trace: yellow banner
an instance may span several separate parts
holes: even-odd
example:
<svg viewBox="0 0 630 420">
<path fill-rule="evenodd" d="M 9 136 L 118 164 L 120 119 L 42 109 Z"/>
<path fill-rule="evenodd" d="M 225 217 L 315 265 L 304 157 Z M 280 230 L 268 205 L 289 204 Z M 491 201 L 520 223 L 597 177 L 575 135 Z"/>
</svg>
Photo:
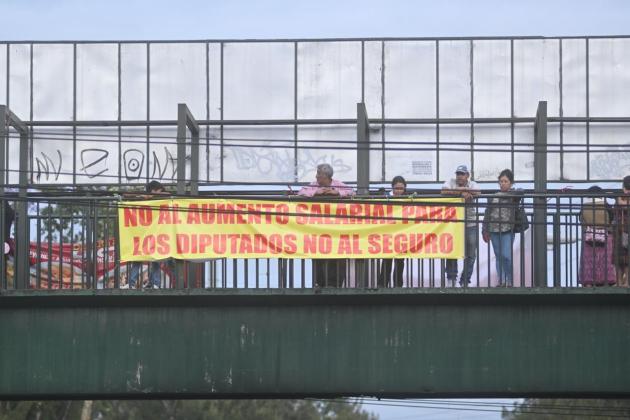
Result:
<svg viewBox="0 0 630 420">
<path fill-rule="evenodd" d="M 464 207 L 456 205 L 464 202 L 459 198 L 432 198 L 428 199 L 353 202 L 277 201 L 215 199 L 174 199 L 122 202 L 119 207 L 120 252 L 122 261 L 147 261 L 164 259 L 169 257 L 189 260 L 219 258 L 348 258 L 356 259 L 377 258 L 462 258 L 464 254 Z"/>
</svg>

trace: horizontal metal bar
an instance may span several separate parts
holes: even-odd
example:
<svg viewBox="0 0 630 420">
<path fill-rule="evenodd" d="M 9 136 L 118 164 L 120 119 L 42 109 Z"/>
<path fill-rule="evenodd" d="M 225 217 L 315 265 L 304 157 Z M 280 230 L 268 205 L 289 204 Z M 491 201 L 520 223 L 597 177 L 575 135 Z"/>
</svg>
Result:
<svg viewBox="0 0 630 420">
<path fill-rule="evenodd" d="M 534 123 L 535 117 L 519 117 L 511 118 L 388 118 L 384 119 L 374 118 L 369 121 L 372 125 L 391 124 L 499 124 L 522 123 Z M 135 126 L 139 127 L 154 126 L 177 126 L 177 120 L 124 120 L 120 121 L 106 120 L 64 121 L 57 120 L 51 121 L 38 120 L 34 121 L 22 121 L 26 126 L 37 127 L 41 126 L 60 127 L 126 127 Z M 223 126 L 263 126 L 286 125 L 344 125 L 357 124 L 356 119 L 279 119 L 257 120 L 196 120 L 198 125 Z M 630 123 L 630 116 L 628 117 L 549 117 L 548 121 L 554 123 L 558 122 L 571 123 Z M 381 127 L 370 127 L 373 129 Z"/>
<path fill-rule="evenodd" d="M 10 40 L 0 41 L 0 45 L 19 44 L 148 44 L 190 44 L 213 43 L 286 43 L 302 42 L 306 43 L 311 42 L 335 42 L 406 41 L 455 41 L 459 40 L 464 41 L 507 40 L 553 40 L 576 39 L 625 39 L 630 38 L 630 35 L 587 35 L 581 36 L 578 35 L 574 36 L 492 36 L 470 37 L 374 37 L 358 38 L 354 37 L 346 38 L 280 38 L 258 39 L 233 39 L 175 40 L 140 40 L 136 39 L 122 40 Z"/>
</svg>

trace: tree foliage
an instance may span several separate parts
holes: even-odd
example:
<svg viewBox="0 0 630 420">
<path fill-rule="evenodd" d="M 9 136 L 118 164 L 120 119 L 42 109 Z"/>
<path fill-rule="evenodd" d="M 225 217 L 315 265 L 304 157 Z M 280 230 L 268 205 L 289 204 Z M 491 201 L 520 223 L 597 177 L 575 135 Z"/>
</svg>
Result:
<svg viewBox="0 0 630 420">
<path fill-rule="evenodd" d="M 220 420 L 243 419 L 273 420 L 277 419 L 290 420 L 377 420 L 377 416 L 363 410 L 360 404 L 349 400 L 319 401 L 309 400 L 143 400 L 113 400 L 109 401 L 32 401 L 0 402 L 0 420 L 63 420 L 67 419 L 96 420 Z"/>
<path fill-rule="evenodd" d="M 525 399 L 523 402 L 515 404 L 512 410 L 503 409 L 502 418 L 506 420 L 553 420 L 557 419 L 602 420 L 611 419 L 630 418 L 630 400 L 610 399 Z"/>
</svg>

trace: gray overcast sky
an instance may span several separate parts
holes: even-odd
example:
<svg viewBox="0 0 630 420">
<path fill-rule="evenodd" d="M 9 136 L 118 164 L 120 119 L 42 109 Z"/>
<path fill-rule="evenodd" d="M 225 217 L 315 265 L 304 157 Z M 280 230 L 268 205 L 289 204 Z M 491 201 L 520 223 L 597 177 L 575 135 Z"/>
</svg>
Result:
<svg viewBox="0 0 630 420">
<path fill-rule="evenodd" d="M 630 35 L 630 0 L 532 0 L 528 1 L 490 0 L 446 0 L 438 1 L 416 0 L 318 0 L 310 1 L 288 0 L 238 0 L 229 1 L 207 0 L 123 0 L 94 1 L 86 0 L 0 0 L 0 41 L 101 40 L 264 39 L 291 38 L 396 37 L 549 36 Z M 499 413 L 378 406 L 373 401 L 364 408 L 378 413 L 383 420 L 408 419 L 499 419 Z M 407 405 L 429 405 L 421 402 L 406 402 Z"/>
</svg>

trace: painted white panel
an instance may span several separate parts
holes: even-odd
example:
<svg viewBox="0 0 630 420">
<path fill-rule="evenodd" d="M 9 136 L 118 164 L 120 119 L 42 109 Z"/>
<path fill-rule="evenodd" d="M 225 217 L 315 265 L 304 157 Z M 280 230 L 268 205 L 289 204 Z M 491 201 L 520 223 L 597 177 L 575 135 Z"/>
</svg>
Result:
<svg viewBox="0 0 630 420">
<path fill-rule="evenodd" d="M 581 117 L 586 116 L 586 106 L 587 102 L 586 95 L 586 41 L 583 39 L 566 39 L 562 41 L 562 98 L 563 116 L 568 117 Z"/>
<path fill-rule="evenodd" d="M 204 43 L 184 43 L 162 44 L 150 44 L 150 118 L 154 120 L 177 120 L 177 104 L 186 103 L 194 118 L 201 119 L 206 115 L 206 49 Z"/>
<path fill-rule="evenodd" d="M 630 39 L 594 39 L 589 41 L 589 76 L 590 116 L 597 117 L 630 117 Z"/>
<path fill-rule="evenodd" d="M 500 40 L 473 41 L 473 94 L 474 116 L 480 118 L 507 117 L 511 116 L 511 64 L 510 41 Z"/>
<path fill-rule="evenodd" d="M 118 116 L 118 46 L 114 44 L 78 44 L 77 49 L 77 82 L 76 86 L 77 92 L 76 96 L 77 104 L 77 120 L 116 120 Z"/>
<path fill-rule="evenodd" d="M 298 118 L 356 118 L 356 104 L 361 101 L 361 42 L 300 42 L 298 46 Z"/>
<path fill-rule="evenodd" d="M 121 44 L 121 118 L 124 120 L 145 120 L 147 117 L 147 48 L 146 44 Z"/>
<path fill-rule="evenodd" d="M 74 93 L 73 80 L 73 62 L 74 56 L 72 44 L 33 44 L 33 120 L 73 120 L 73 97 Z"/>
<path fill-rule="evenodd" d="M 435 42 L 392 41 L 385 43 L 385 82 L 384 86 L 385 108 L 385 118 L 432 118 L 436 116 L 436 71 Z"/>
<path fill-rule="evenodd" d="M 294 43 L 225 43 L 224 48 L 224 119 L 292 119 L 294 115 Z"/>
<path fill-rule="evenodd" d="M 471 78 L 470 41 L 441 41 L 439 44 L 439 105 L 441 118 L 471 117 Z"/>
<path fill-rule="evenodd" d="M 543 40 L 514 40 L 514 108 L 515 116 L 522 117 L 534 117 L 536 112 L 539 101 L 547 101 L 547 110 L 548 116 L 559 116 L 559 88 L 560 84 L 559 67 L 559 41 L 555 39 L 545 39 Z"/>
</svg>

